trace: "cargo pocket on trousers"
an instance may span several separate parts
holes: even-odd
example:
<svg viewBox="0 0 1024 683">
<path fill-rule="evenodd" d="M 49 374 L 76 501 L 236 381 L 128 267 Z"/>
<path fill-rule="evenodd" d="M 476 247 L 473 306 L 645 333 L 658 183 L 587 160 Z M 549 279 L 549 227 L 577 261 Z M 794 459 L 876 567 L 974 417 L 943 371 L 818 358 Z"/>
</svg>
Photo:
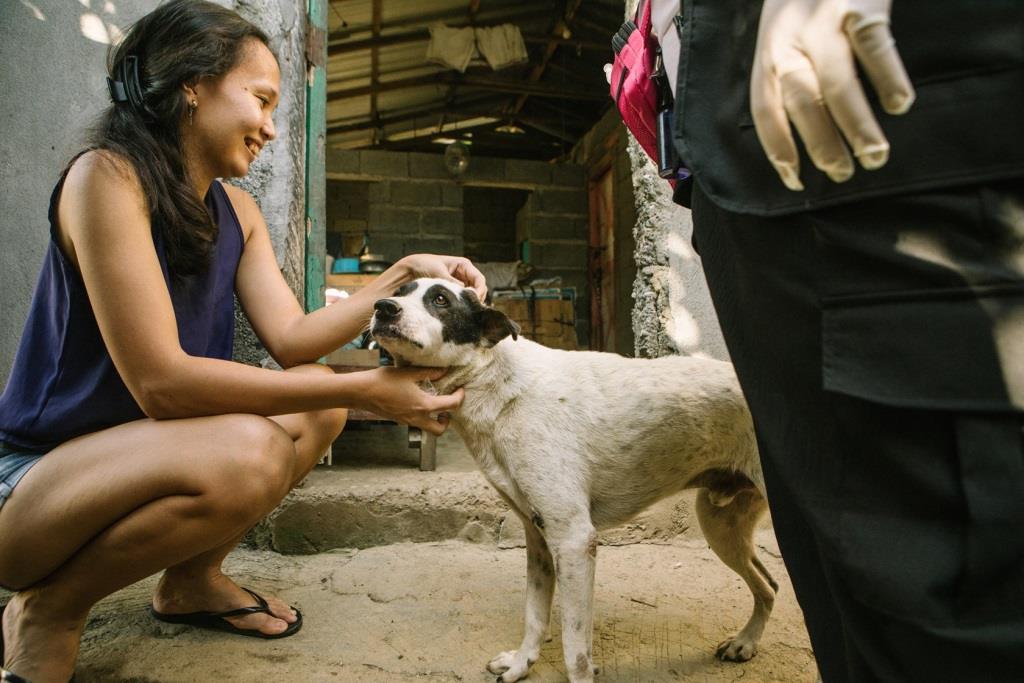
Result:
<svg viewBox="0 0 1024 683">
<path fill-rule="evenodd" d="M 949 413 L 962 485 L 962 528 L 945 530 L 962 554 L 954 604 L 959 600 L 962 618 L 1024 609 L 1024 582 L 1019 575 L 1024 569 L 1024 416 L 1024 293 L 1017 286 L 914 292 L 899 292 L 830 298 L 823 301 L 822 341 L 824 389 L 886 406 Z M 844 542 L 870 553 L 871 540 L 859 537 L 855 522 L 843 523 Z"/>
</svg>

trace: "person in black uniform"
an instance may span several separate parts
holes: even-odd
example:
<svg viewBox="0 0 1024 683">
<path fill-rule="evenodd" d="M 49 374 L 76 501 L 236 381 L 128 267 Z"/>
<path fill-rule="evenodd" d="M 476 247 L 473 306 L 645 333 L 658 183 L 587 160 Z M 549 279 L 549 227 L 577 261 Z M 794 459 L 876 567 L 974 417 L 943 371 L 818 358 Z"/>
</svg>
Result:
<svg viewBox="0 0 1024 683">
<path fill-rule="evenodd" d="M 843 681 L 944 681 L 994 683 L 1024 680 L 1024 167 L 1024 4 L 1016 0 L 769 0 L 685 0 L 678 23 L 682 45 L 674 113 L 676 149 L 692 177 L 677 186 L 676 200 L 693 208 L 694 235 L 730 354 L 754 416 L 776 534 L 803 611 L 824 683 Z"/>
</svg>

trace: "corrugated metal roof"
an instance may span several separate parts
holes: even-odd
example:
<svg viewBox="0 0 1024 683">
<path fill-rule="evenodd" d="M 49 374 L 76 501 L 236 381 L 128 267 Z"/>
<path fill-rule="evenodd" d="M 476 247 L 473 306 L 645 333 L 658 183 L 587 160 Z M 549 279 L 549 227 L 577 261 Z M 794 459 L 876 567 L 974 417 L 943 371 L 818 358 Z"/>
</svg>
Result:
<svg viewBox="0 0 1024 683">
<path fill-rule="evenodd" d="M 448 129 L 465 119 L 472 119 L 473 146 L 485 155 L 539 158 L 553 158 L 567 151 L 610 106 L 602 65 L 611 59 L 610 36 L 621 25 L 624 6 L 621 0 L 506 1 L 464 0 L 330 0 L 328 16 L 328 146 L 351 149 L 378 148 L 441 152 L 431 141 L 434 134 L 459 135 Z M 426 61 L 430 25 L 436 22 L 455 27 L 515 24 L 523 35 L 529 55 L 529 63 L 496 71 L 484 66 L 470 66 L 464 74 Z M 527 131 L 522 136 L 494 132 L 495 128 L 510 121 Z M 375 4 L 380 19 L 374 28 Z"/>
</svg>

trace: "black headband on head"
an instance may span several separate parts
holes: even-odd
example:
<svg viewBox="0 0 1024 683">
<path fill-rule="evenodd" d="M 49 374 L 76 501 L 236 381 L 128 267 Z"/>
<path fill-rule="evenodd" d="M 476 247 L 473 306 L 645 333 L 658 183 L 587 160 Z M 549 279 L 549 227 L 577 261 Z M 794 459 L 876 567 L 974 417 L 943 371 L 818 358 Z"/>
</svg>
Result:
<svg viewBox="0 0 1024 683">
<path fill-rule="evenodd" d="M 114 80 L 107 76 L 106 80 L 112 101 L 117 104 L 127 103 L 139 113 L 148 113 L 149 111 L 145 104 L 139 74 L 138 58 L 134 55 L 128 55 L 117 67 L 118 80 Z"/>
</svg>

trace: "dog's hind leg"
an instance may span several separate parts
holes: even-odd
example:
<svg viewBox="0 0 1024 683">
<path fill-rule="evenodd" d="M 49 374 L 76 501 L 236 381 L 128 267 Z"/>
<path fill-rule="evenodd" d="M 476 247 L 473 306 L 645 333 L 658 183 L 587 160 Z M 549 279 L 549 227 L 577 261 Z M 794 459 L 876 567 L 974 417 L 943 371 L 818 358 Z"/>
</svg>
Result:
<svg viewBox="0 0 1024 683">
<path fill-rule="evenodd" d="M 741 576 L 752 592 L 754 599 L 753 613 L 741 631 L 718 646 L 716 653 L 720 659 L 732 661 L 747 661 L 757 653 L 757 646 L 773 607 L 778 585 L 754 553 L 753 534 L 756 524 L 767 508 L 766 500 L 754 489 L 748 489 L 735 495 L 727 505 L 715 505 L 712 501 L 717 499 L 707 488 L 701 488 L 696 499 L 697 516 L 707 542 L 722 561 Z"/>
<path fill-rule="evenodd" d="M 526 677 L 529 669 L 539 657 L 541 646 L 547 634 L 555 582 L 554 563 L 546 542 L 534 522 L 520 514 L 519 518 L 523 523 L 526 537 L 527 555 L 527 575 L 525 631 L 523 640 L 518 650 L 502 652 L 493 658 L 487 666 L 488 672 L 499 674 L 498 683 L 511 683 Z"/>
</svg>

